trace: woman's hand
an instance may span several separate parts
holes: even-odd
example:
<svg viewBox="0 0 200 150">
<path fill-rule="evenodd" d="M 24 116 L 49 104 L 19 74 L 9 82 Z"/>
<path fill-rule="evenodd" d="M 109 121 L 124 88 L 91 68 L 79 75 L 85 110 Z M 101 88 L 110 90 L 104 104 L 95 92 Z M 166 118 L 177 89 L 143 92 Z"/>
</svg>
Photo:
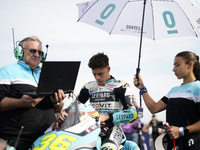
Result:
<svg viewBox="0 0 200 150">
<path fill-rule="evenodd" d="M 138 84 L 138 80 L 136 79 L 136 75 L 135 73 L 134 77 L 135 75 L 133 83 L 138 89 L 140 89 L 144 87 L 144 84 L 140 76 L 140 74 L 138 74 L 139 82 L 139 86 Z M 137 87 L 137 85 L 138 85 L 138 86 Z"/>
<path fill-rule="evenodd" d="M 180 137 L 179 131 L 179 127 L 174 126 L 170 126 L 170 130 L 169 128 L 167 131 L 170 138 L 171 139 L 176 139 Z"/>
</svg>

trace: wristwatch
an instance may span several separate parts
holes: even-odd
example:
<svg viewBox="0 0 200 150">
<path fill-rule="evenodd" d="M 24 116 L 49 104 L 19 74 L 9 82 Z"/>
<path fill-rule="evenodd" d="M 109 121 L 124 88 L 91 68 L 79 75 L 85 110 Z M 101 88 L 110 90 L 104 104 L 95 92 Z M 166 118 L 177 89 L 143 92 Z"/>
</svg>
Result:
<svg viewBox="0 0 200 150">
<path fill-rule="evenodd" d="M 189 133 L 189 129 L 186 127 L 184 127 L 184 135 L 190 134 Z"/>
</svg>

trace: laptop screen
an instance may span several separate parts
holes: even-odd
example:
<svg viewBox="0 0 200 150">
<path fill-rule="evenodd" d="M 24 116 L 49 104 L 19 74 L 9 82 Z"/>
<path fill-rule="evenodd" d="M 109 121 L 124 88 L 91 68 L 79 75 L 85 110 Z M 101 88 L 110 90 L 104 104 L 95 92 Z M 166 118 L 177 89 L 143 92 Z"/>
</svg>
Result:
<svg viewBox="0 0 200 150">
<path fill-rule="evenodd" d="M 38 87 L 36 93 L 38 94 L 53 93 L 57 91 L 58 89 L 62 89 L 65 93 L 71 92 L 74 90 L 76 81 L 77 78 L 80 65 L 80 61 L 45 61 L 43 63 L 41 72 Z"/>
</svg>

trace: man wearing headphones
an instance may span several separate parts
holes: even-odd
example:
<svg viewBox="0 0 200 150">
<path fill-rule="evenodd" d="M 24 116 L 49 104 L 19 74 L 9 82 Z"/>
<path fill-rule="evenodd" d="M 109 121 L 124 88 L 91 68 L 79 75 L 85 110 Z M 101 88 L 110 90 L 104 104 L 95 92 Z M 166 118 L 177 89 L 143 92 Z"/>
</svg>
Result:
<svg viewBox="0 0 200 150">
<path fill-rule="evenodd" d="M 23 91 L 24 92 L 32 90 L 36 90 L 41 70 L 39 63 L 46 59 L 46 54 L 42 50 L 42 43 L 37 37 L 33 36 L 34 37 L 28 37 L 22 40 L 19 44 L 14 50 L 15 58 L 19 59 L 17 63 L 12 65 L 5 66 L 0 68 L 0 137 L 6 140 L 10 146 L 16 146 L 16 150 L 27 150 L 35 140 L 37 138 L 42 135 L 47 128 L 55 121 L 55 113 L 61 110 L 63 106 L 63 102 L 62 101 L 66 96 L 62 90 L 58 90 L 53 96 L 47 96 L 43 97 L 33 98 L 27 95 L 23 95 Z"/>
</svg>

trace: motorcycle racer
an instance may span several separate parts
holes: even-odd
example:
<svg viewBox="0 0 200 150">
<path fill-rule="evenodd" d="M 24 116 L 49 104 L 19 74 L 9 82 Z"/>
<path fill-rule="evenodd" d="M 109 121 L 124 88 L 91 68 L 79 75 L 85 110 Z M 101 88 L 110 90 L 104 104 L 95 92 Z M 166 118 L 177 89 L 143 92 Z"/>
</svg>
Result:
<svg viewBox="0 0 200 150">
<path fill-rule="evenodd" d="M 118 150 L 121 144 L 124 134 L 120 123 L 126 123 L 134 121 L 137 117 L 137 112 L 135 108 L 132 103 L 134 98 L 132 89 L 128 83 L 124 81 L 120 80 L 116 80 L 113 76 L 110 75 L 110 71 L 109 60 L 108 56 L 103 53 L 98 53 L 91 58 L 88 65 L 91 69 L 96 81 L 92 81 L 85 84 L 78 95 L 78 99 L 81 103 L 85 103 L 89 101 L 90 105 L 91 105 L 97 110 L 100 115 L 100 119 L 102 124 L 101 131 L 100 135 L 102 139 L 102 145 L 101 149 L 106 150 Z"/>
</svg>

